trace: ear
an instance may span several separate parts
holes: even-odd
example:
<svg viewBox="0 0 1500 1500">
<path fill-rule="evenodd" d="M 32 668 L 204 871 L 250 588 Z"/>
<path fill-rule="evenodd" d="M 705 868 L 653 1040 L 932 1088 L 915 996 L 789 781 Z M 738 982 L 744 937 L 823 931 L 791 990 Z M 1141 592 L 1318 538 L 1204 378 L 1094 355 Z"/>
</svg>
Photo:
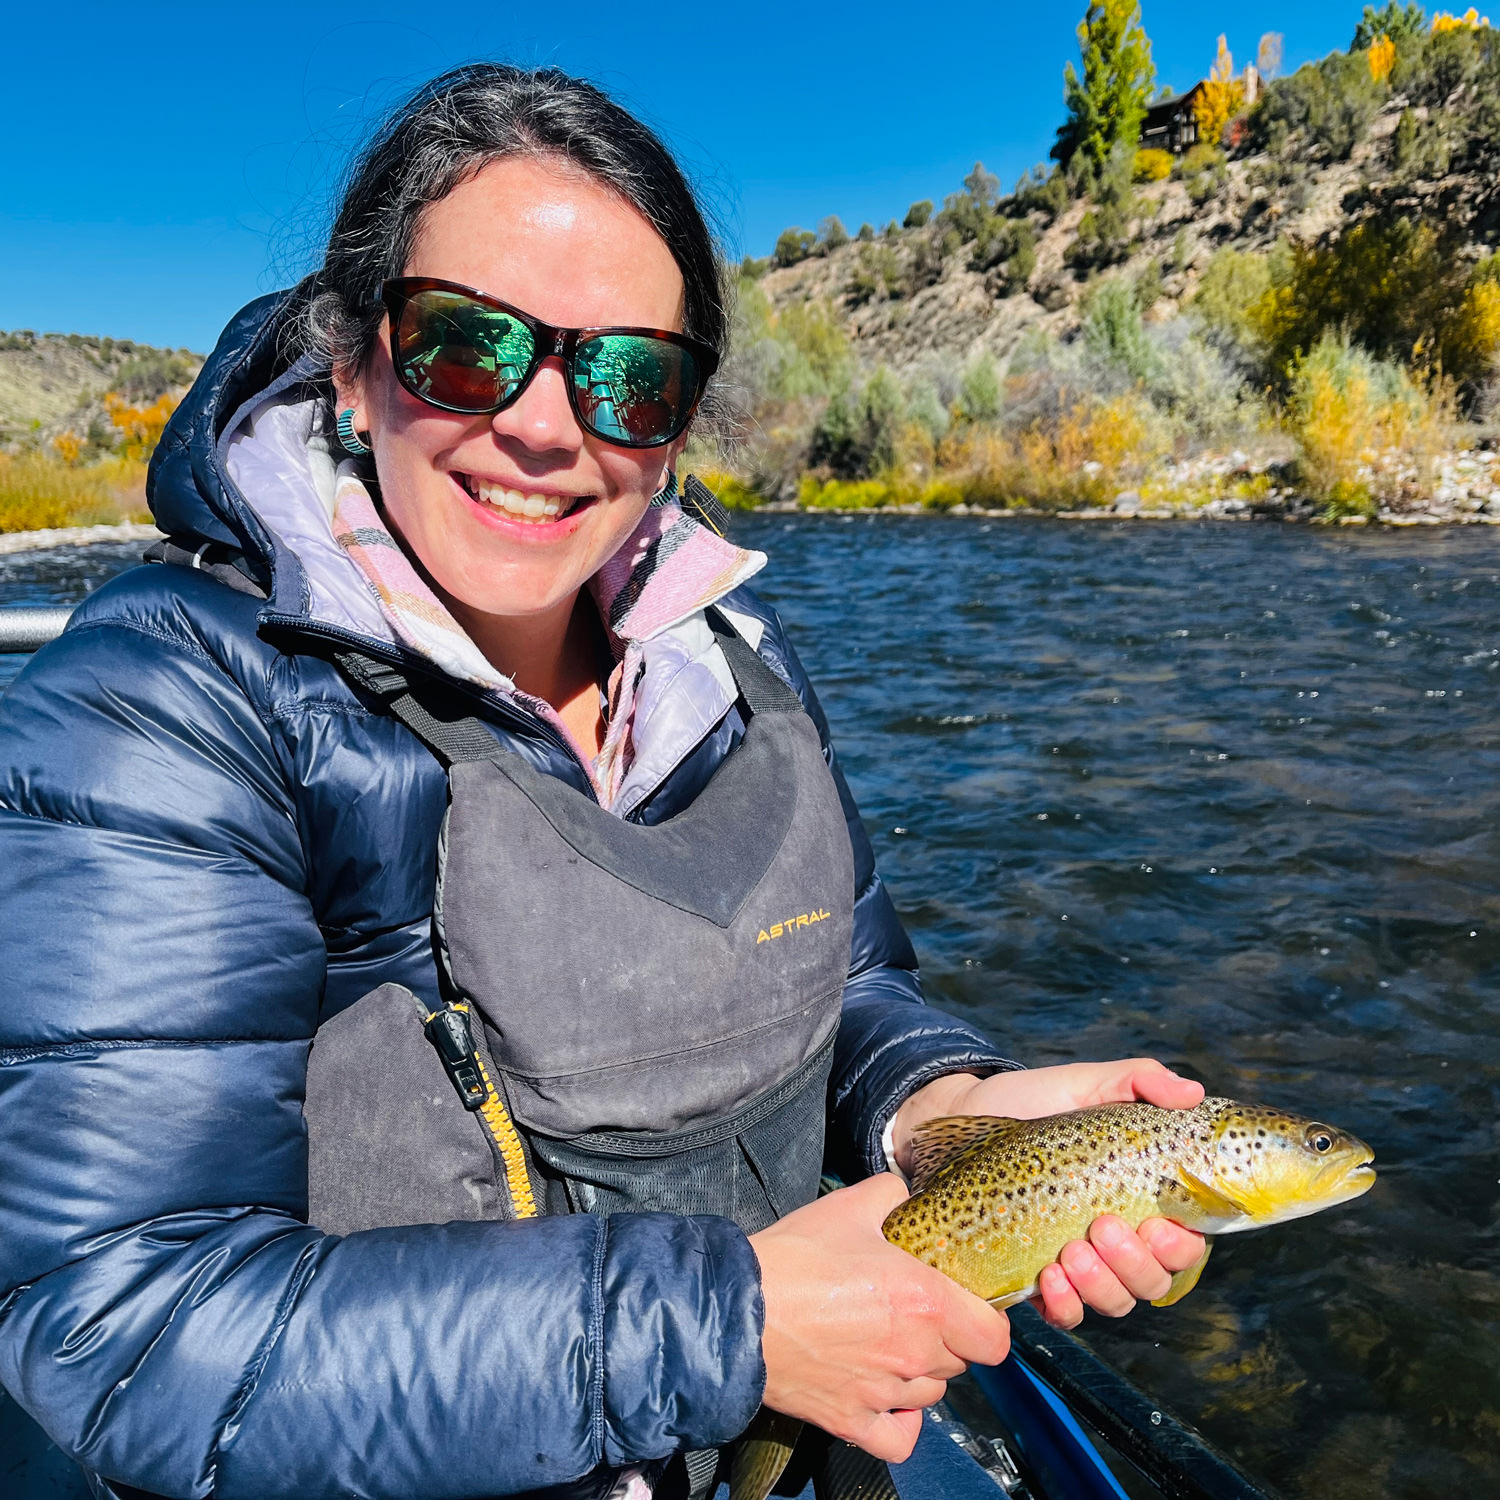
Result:
<svg viewBox="0 0 1500 1500">
<path fill-rule="evenodd" d="M 369 413 L 366 404 L 366 391 L 364 377 L 345 367 L 335 367 L 332 373 L 336 412 L 353 406 L 356 412 L 356 426 L 362 430 L 368 425 Z"/>
</svg>

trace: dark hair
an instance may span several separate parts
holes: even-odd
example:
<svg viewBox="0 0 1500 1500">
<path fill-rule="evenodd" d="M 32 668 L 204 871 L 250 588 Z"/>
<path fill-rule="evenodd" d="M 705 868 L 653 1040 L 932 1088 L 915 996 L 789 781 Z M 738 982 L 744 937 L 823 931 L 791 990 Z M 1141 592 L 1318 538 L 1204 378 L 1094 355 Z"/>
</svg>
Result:
<svg viewBox="0 0 1500 1500">
<path fill-rule="evenodd" d="M 491 161 L 513 156 L 557 156 L 609 187 L 637 208 L 659 233 L 682 271 L 685 331 L 725 354 L 729 321 L 715 244 L 693 192 L 673 157 L 655 133 L 596 86 L 552 68 L 533 70 L 483 62 L 454 69 L 424 85 L 389 115 L 350 167 L 321 268 L 298 287 L 300 306 L 289 331 L 297 353 L 312 351 L 333 365 L 361 369 L 373 353 L 383 310 L 375 297 L 382 280 L 405 273 L 422 212 Z"/>
</svg>

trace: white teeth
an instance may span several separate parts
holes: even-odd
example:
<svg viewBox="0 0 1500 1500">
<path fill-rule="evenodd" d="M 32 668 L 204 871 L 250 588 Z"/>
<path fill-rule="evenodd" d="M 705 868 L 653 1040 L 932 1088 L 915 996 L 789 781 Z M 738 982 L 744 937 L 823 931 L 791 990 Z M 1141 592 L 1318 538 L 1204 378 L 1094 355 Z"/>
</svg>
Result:
<svg viewBox="0 0 1500 1500">
<path fill-rule="evenodd" d="M 467 487 L 474 496 L 483 503 L 504 511 L 508 517 L 528 522 L 543 522 L 558 517 L 567 507 L 567 503 L 555 497 L 538 494 L 527 494 L 485 481 L 471 478 Z"/>
</svg>

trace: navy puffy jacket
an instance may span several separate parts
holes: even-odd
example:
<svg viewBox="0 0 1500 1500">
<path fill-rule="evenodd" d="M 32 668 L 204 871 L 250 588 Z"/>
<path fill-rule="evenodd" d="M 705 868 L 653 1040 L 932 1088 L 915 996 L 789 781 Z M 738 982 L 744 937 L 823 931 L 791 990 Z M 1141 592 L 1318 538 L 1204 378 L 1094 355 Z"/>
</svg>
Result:
<svg viewBox="0 0 1500 1500">
<path fill-rule="evenodd" d="M 166 531 L 238 550 L 272 585 L 267 601 L 182 566 L 136 568 L 92 596 L 0 701 L 0 1381 L 63 1448 L 104 1478 L 163 1496 L 257 1500 L 500 1495 L 566 1481 L 593 1469 L 726 1441 L 750 1420 L 763 1384 L 757 1263 L 742 1233 L 724 1219 L 645 1215 L 413 1227 L 333 1237 L 307 1226 L 302 1090 L 309 1043 L 320 1021 L 387 980 L 435 996 L 429 925 L 445 775 L 411 733 L 355 696 L 309 627 L 298 561 L 228 482 L 217 442 L 237 409 L 274 379 L 278 299 L 263 299 L 236 318 L 172 424 L 152 468 L 152 509 Z M 879 1169 L 882 1125 L 912 1088 L 947 1071 L 1005 1066 L 980 1035 L 922 1005 L 912 953 L 874 869 L 870 845 L 839 776 L 855 850 L 858 893 L 853 953 L 830 1095 L 831 1142 L 855 1171 Z M 666 818 L 689 802 L 737 737 L 732 713 L 663 786 L 640 816 Z M 828 744 L 825 720 L 774 615 L 743 589 L 725 603 L 766 623 L 761 653 L 801 694 Z M 552 774 L 579 779 L 579 768 L 534 721 L 494 706 L 490 716 L 509 745 Z"/>
</svg>

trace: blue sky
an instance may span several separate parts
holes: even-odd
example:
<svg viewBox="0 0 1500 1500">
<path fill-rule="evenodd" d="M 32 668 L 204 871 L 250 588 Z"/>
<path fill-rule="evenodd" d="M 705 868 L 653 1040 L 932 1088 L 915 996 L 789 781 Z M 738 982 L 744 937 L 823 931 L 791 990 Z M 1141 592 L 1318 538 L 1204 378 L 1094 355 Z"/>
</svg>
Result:
<svg viewBox="0 0 1500 1500">
<path fill-rule="evenodd" d="M 0 328 L 96 333 L 206 350 L 230 315 L 249 298 L 293 280 L 315 261 L 330 186 L 360 135 L 406 90 L 447 66 L 481 57 L 559 66 L 600 81 L 659 128 L 705 190 L 732 252 L 767 253 L 780 229 L 838 213 L 852 232 L 865 218 L 881 226 L 917 198 L 943 199 L 979 158 L 1009 187 L 1023 169 L 1045 157 L 1062 114 L 1061 74 L 1085 0 L 952 4 L 696 3 L 405 5 L 369 0 L 336 6 L 312 3 L 45 5 L 20 0 L 5 21 L 6 122 L 0 164 Z M 1239 63 L 1252 57 L 1261 32 L 1284 33 L 1287 69 L 1348 43 L 1361 7 L 1346 0 L 1246 0 L 1219 13 L 1193 0 L 1143 0 L 1160 80 L 1182 88 L 1206 72 L 1222 28 Z"/>
</svg>

